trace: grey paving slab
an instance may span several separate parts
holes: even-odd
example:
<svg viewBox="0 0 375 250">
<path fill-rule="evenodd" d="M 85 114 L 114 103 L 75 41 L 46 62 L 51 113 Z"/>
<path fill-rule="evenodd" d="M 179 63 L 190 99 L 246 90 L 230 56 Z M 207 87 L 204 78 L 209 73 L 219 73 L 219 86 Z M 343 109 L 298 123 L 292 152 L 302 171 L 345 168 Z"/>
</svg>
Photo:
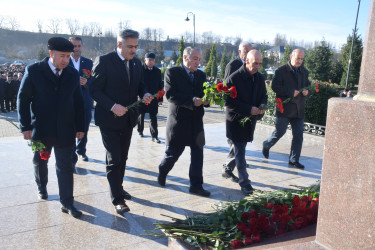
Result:
<svg viewBox="0 0 375 250">
<path fill-rule="evenodd" d="M 49 197 L 47 201 L 38 201 L 31 163 L 32 152 L 15 128 L 7 127 L 12 132 L 0 134 L 0 249 L 7 249 L 168 249 L 168 240 L 141 236 L 145 231 L 154 229 L 153 223 L 160 221 L 170 222 L 171 220 L 163 215 L 180 218 L 197 213 L 213 211 L 213 205 L 221 201 L 238 200 L 243 198 L 238 185 L 221 177 L 221 170 L 229 148 L 225 136 L 224 112 L 217 108 L 211 108 L 206 112 L 205 119 L 206 145 L 204 151 L 204 185 L 212 194 L 210 198 L 198 197 L 188 193 L 189 185 L 188 175 L 190 152 L 188 147 L 168 176 L 166 188 L 162 188 L 157 184 L 158 166 L 163 157 L 165 146 L 165 135 L 166 105 L 160 109 L 160 133 L 161 144 L 152 143 L 147 128 L 145 132 L 146 138 L 140 138 L 134 129 L 124 180 L 124 188 L 134 196 L 128 203 L 131 211 L 123 216 L 117 215 L 110 201 L 107 180 L 105 174 L 105 155 L 99 130 L 92 124 L 90 129 L 87 150 L 89 162 L 78 161 L 74 193 L 77 207 L 85 213 L 80 220 L 60 212 L 57 183 L 54 166 L 55 162 L 53 153 L 49 163 L 49 178 L 48 189 Z M 258 124 L 256 129 L 254 142 L 248 144 L 246 151 L 246 159 L 249 166 L 248 171 L 254 187 L 263 190 L 270 190 L 314 184 L 321 176 L 321 172 L 324 138 L 305 134 L 301 160 L 306 166 L 305 170 L 289 168 L 287 164 L 291 140 L 290 130 L 272 150 L 268 160 L 263 158 L 261 151 L 261 144 L 274 129 L 270 126 Z M 0 121 L 4 122 L 4 117 L 0 117 Z M 8 117 L 16 116 L 10 113 Z"/>
</svg>

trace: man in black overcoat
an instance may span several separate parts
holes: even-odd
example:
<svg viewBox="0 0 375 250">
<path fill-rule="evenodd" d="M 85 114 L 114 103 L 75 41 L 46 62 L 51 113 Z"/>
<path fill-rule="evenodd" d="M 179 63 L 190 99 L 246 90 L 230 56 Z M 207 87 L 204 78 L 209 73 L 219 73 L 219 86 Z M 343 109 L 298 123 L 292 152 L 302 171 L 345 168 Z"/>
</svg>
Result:
<svg viewBox="0 0 375 250">
<path fill-rule="evenodd" d="M 227 64 L 227 65 L 225 69 L 224 80 L 228 79 L 230 75 L 236 71 L 244 65 L 248 52 L 252 50 L 252 46 L 250 42 L 242 42 L 239 46 L 238 52 L 239 56 Z M 234 147 L 231 140 L 229 139 L 228 138 L 228 143 L 230 147 L 229 153 L 226 160 L 226 163 L 223 164 L 222 175 L 222 177 L 230 179 L 234 182 L 238 182 L 239 181 L 238 177 L 233 174 L 233 171 L 235 167 Z"/>
<path fill-rule="evenodd" d="M 151 102 L 150 94 L 144 89 L 142 63 L 134 57 L 138 46 L 139 33 L 133 30 L 127 29 L 120 31 L 117 40 L 117 47 L 114 51 L 102 56 L 97 57 L 94 63 L 92 75 L 92 81 L 89 87 L 91 96 L 97 103 L 95 109 L 95 123 L 99 126 L 101 133 L 104 146 L 106 150 L 106 173 L 110 188 L 111 199 L 117 213 L 122 214 L 130 210 L 126 204 L 124 199 L 131 200 L 131 195 L 125 191 L 122 184 L 125 172 L 125 168 L 133 129 L 137 123 L 138 117 L 138 108 L 126 109 L 127 106 L 137 101 L 138 97 L 143 98 L 145 102 Z"/>
<path fill-rule="evenodd" d="M 203 84 L 206 80 L 206 76 L 204 72 L 197 70 L 201 59 L 201 54 L 199 50 L 191 47 L 186 47 L 183 53 L 183 63 L 179 66 L 168 69 L 165 74 L 165 85 L 166 97 L 169 102 L 169 108 L 166 129 L 166 149 L 164 157 L 159 167 L 158 183 L 162 186 L 165 186 L 166 179 L 167 175 L 183 152 L 186 146 L 189 146 L 191 150 L 191 160 L 189 173 L 190 183 L 190 187 L 189 192 L 198 195 L 208 197 L 211 193 L 203 188 L 203 175 L 202 171 L 203 165 L 203 147 L 205 144 L 205 139 L 203 121 L 204 110 L 203 105 L 207 105 L 210 103 L 202 100 L 204 95 L 203 90 Z"/>
<path fill-rule="evenodd" d="M 161 143 L 158 137 L 157 119 L 158 107 L 162 104 L 163 98 L 156 98 L 151 101 L 151 103 L 147 105 L 142 103 L 139 107 L 139 113 L 137 130 L 140 136 L 143 137 L 144 123 L 145 114 L 149 112 L 150 120 L 151 120 L 150 127 L 150 132 L 153 142 Z M 144 83 L 149 92 L 153 95 L 157 93 L 163 89 L 163 82 L 161 78 L 161 70 L 154 66 L 155 62 L 155 53 L 146 53 L 145 56 L 143 68 Z"/>
<path fill-rule="evenodd" d="M 247 54 L 246 63 L 242 66 L 237 71 L 230 75 L 227 82 L 229 87 L 235 86 L 238 94 L 235 98 L 229 97 L 226 100 L 226 137 L 231 140 L 234 148 L 235 163 L 237 167 L 239 176 L 239 184 L 244 195 L 248 195 L 252 193 L 253 189 L 246 169 L 247 167 L 245 156 L 247 142 L 252 142 L 255 128 L 257 120 L 261 118 L 265 111 L 265 109 L 261 109 L 260 107 L 267 104 L 267 94 L 264 77 L 258 70 L 262 63 L 262 55 L 256 50 L 252 50 Z M 244 126 L 239 122 L 244 118 L 250 116 L 251 116 L 250 121 L 246 122 Z"/>
<path fill-rule="evenodd" d="M 281 99 L 283 101 L 288 98 L 293 98 L 288 102 L 284 104 L 284 111 L 282 114 L 278 109 L 276 113 L 276 120 L 275 129 L 266 141 L 263 142 L 263 148 L 262 152 L 264 157 L 268 159 L 270 149 L 285 133 L 290 122 L 291 125 L 293 138 L 289 158 L 289 166 L 293 166 L 302 169 L 305 167 L 299 161 L 302 148 L 303 138 L 305 107 L 307 97 L 310 91 L 307 89 L 311 84 L 308 78 L 309 72 L 303 66 L 304 52 L 299 49 L 295 49 L 290 56 L 290 61 L 276 70 L 272 83 L 272 90 L 276 93 L 276 97 Z"/>
<path fill-rule="evenodd" d="M 75 217 L 79 217 L 83 214 L 73 206 L 73 175 L 71 154 L 74 145 L 75 137 L 82 138 L 84 126 L 83 115 L 83 98 L 79 83 L 79 76 L 77 71 L 68 65 L 71 51 L 73 50 L 73 46 L 67 39 L 60 37 L 52 37 L 48 42 L 49 53 L 50 57 L 27 67 L 26 72 L 21 84 L 18 95 L 18 113 L 20 124 L 20 129 L 23 134 L 24 139 L 28 140 L 32 139 L 41 141 L 45 146 L 47 152 L 51 153 L 53 147 L 56 159 L 56 170 L 58 182 L 61 207 L 62 212 L 67 213 Z M 35 152 L 33 158 L 34 172 L 38 190 L 39 198 L 43 199 L 47 199 L 48 195 L 46 186 L 48 181 L 48 170 L 47 166 L 48 160 L 42 160 L 39 152 Z"/>
</svg>

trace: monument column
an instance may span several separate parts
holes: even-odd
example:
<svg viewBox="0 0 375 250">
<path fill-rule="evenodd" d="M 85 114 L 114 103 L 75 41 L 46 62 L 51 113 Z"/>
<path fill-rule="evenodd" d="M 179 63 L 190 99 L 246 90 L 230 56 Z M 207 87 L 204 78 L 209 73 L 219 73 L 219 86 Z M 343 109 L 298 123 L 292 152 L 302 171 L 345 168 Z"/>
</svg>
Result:
<svg viewBox="0 0 375 250">
<path fill-rule="evenodd" d="M 375 138 L 375 4 L 375 0 L 371 0 L 361 67 L 358 95 L 354 99 L 344 98 L 333 98 L 329 100 L 322 174 L 320 203 L 316 238 L 315 242 L 324 247 L 332 249 L 375 249 Z"/>
</svg>

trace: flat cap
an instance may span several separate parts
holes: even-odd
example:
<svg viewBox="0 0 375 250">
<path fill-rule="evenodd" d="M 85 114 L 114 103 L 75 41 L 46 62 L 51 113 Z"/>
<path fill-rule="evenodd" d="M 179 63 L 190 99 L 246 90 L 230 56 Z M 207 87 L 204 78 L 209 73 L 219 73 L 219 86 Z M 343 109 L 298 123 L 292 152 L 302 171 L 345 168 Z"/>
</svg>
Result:
<svg viewBox="0 0 375 250">
<path fill-rule="evenodd" d="M 47 45 L 49 50 L 54 50 L 62 52 L 73 52 L 74 46 L 70 41 L 62 37 L 53 37 L 48 40 L 48 45 Z"/>
<path fill-rule="evenodd" d="M 155 59 L 155 54 L 153 53 L 146 53 L 145 56 L 145 58 L 150 58 Z"/>
</svg>

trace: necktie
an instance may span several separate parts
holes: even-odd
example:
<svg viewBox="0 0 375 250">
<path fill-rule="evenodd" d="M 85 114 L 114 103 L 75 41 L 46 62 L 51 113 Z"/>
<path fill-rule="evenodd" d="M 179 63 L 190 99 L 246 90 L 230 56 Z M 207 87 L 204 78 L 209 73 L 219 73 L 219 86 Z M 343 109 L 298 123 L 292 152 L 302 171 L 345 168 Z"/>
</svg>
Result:
<svg viewBox="0 0 375 250">
<path fill-rule="evenodd" d="M 59 71 L 60 73 L 60 69 L 56 68 L 55 69 L 55 74 L 58 78 L 60 76 Z"/>
<path fill-rule="evenodd" d="M 189 72 L 190 81 L 193 83 L 194 81 L 194 76 L 193 72 Z"/>
<path fill-rule="evenodd" d="M 130 74 L 129 65 L 129 61 L 125 59 L 124 62 L 127 73 L 128 79 L 130 84 Z"/>
</svg>

